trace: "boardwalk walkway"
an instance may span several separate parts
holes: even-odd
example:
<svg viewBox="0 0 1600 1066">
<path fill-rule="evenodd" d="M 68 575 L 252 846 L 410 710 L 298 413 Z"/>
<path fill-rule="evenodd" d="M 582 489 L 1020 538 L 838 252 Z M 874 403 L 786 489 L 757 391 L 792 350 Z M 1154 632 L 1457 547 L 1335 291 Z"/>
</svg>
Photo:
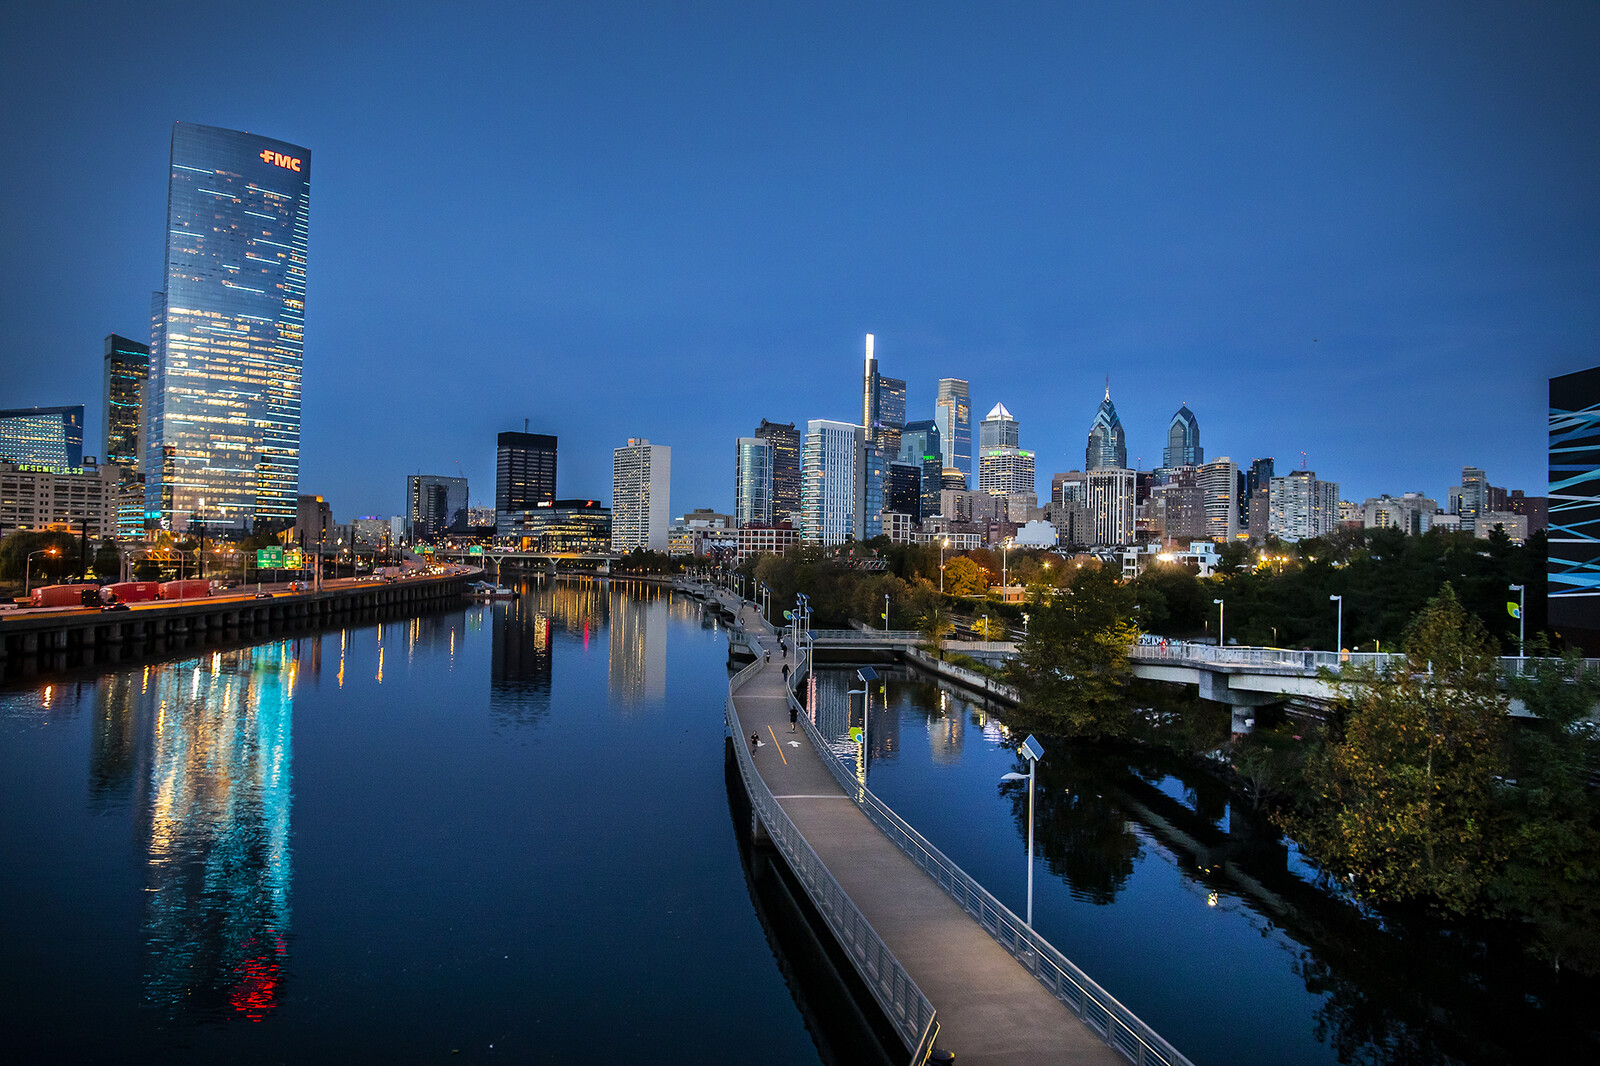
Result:
<svg viewBox="0 0 1600 1066">
<path fill-rule="evenodd" d="M 1026 970 L 868 819 L 838 785 L 802 729 L 791 734 L 781 666 L 794 660 L 780 655 L 774 646 L 772 660 L 735 692 L 734 703 L 746 746 L 753 732 L 763 741 L 755 753 L 755 767 L 782 808 L 938 1012 L 940 1028 L 937 1047 L 955 1053 L 957 1064 L 1122 1063 L 1127 1062 Z M 760 624 L 747 608 L 746 631 L 753 634 Z"/>
</svg>

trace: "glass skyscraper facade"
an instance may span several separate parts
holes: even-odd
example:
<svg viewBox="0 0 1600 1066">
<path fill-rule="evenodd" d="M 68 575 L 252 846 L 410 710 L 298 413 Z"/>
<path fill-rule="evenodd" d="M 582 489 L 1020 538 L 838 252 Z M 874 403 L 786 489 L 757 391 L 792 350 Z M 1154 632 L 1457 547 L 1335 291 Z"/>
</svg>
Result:
<svg viewBox="0 0 1600 1066">
<path fill-rule="evenodd" d="M 964 477 L 970 481 L 972 470 L 972 445 L 969 388 L 968 381 L 960 379 L 945 378 L 939 380 L 936 402 L 936 416 L 943 453 L 943 468 L 960 470 Z"/>
<path fill-rule="evenodd" d="M 557 488 L 557 439 L 554 435 L 509 431 L 498 434 L 495 508 L 497 537 L 514 537 L 525 522 L 527 514 L 536 507 L 554 500 Z"/>
<path fill-rule="evenodd" d="M 1127 452 L 1123 427 L 1109 395 L 1109 386 L 1107 386 L 1104 399 L 1098 409 L 1089 434 L 1086 450 L 1085 471 L 1090 472 L 1101 469 L 1123 469 L 1127 467 Z"/>
<path fill-rule="evenodd" d="M 52 467 L 52 469 L 82 467 L 84 406 L 76 406 L 0 410 L 0 462 Z"/>
<path fill-rule="evenodd" d="M 1163 467 L 1168 470 L 1184 466 L 1199 467 L 1204 463 L 1197 419 L 1186 405 L 1181 405 L 1169 424 L 1167 442 L 1163 454 Z"/>
<path fill-rule="evenodd" d="M 771 449 L 772 469 L 772 510 L 774 523 L 789 522 L 798 529 L 801 506 L 801 435 L 794 423 L 780 424 L 763 419 L 753 435 L 767 441 Z"/>
<path fill-rule="evenodd" d="M 104 339 L 104 439 L 101 457 L 104 463 L 122 466 L 132 472 L 137 470 L 142 460 L 140 440 L 142 402 L 149 371 L 150 347 L 112 333 Z"/>
<path fill-rule="evenodd" d="M 742 437 L 737 440 L 736 451 L 735 515 L 737 527 L 742 528 L 754 525 L 771 525 L 773 521 L 773 504 L 772 489 L 773 473 L 772 450 L 767 440 L 759 437 Z"/>
<path fill-rule="evenodd" d="M 295 521 L 298 494 L 309 206 L 310 151 L 303 147 L 249 133 L 178 122 L 172 134 L 164 286 L 154 297 L 145 458 L 147 524 L 179 531 L 198 518 L 208 530 L 243 529 L 262 523 L 282 529 Z"/>
</svg>

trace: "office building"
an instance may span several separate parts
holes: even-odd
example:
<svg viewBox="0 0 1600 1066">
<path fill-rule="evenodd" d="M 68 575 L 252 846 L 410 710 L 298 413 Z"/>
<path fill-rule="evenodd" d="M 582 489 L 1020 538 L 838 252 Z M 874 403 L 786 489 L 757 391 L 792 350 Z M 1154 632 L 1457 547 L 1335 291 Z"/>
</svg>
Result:
<svg viewBox="0 0 1600 1066">
<path fill-rule="evenodd" d="M 1035 460 L 1034 453 L 1014 447 L 1005 447 L 986 450 L 980 455 L 978 490 L 1009 497 L 1027 498 L 1033 501 L 1032 506 L 1037 503 Z"/>
<path fill-rule="evenodd" d="M 153 298 L 151 359 L 145 406 L 146 525 L 177 532 L 198 518 L 208 530 L 288 527 L 296 518 L 299 489 L 302 386 L 309 213 L 310 152 L 302 147 L 248 133 L 177 122 L 172 133 L 163 289 Z"/>
<path fill-rule="evenodd" d="M 753 525 L 772 525 L 774 521 L 773 494 L 773 459 L 772 448 L 767 440 L 759 437 L 743 437 L 736 441 L 735 515 L 737 527 Z"/>
<path fill-rule="evenodd" d="M 103 408 L 103 441 L 100 458 L 102 463 L 119 465 L 130 471 L 137 471 L 142 461 L 141 435 L 143 395 L 149 373 L 150 347 L 112 333 L 104 339 Z"/>
<path fill-rule="evenodd" d="M 1432 529 L 1433 518 L 1438 509 L 1437 502 L 1416 492 L 1408 492 L 1398 499 L 1384 493 L 1379 497 L 1366 499 L 1361 506 L 1361 520 L 1364 528 L 1395 528 L 1409 534 L 1420 535 Z"/>
<path fill-rule="evenodd" d="M 1241 525 L 1248 527 L 1249 534 L 1253 537 L 1265 535 L 1268 518 L 1265 503 L 1258 517 L 1255 502 L 1258 496 L 1265 499 L 1274 473 L 1275 462 L 1273 457 L 1253 459 L 1245 476 L 1244 499 L 1241 506 Z"/>
<path fill-rule="evenodd" d="M 882 513 L 886 508 L 889 473 L 889 454 L 882 448 L 862 443 L 857 450 L 854 499 L 856 504 L 853 514 L 852 534 L 857 541 L 872 539 L 882 533 Z"/>
<path fill-rule="evenodd" d="M 614 450 L 614 465 L 611 544 L 613 552 L 626 552 L 638 549 L 666 552 L 669 545 L 671 448 L 664 445 L 653 445 L 644 439 L 629 439 L 625 446 Z"/>
<path fill-rule="evenodd" d="M 1204 462 L 1197 419 L 1184 403 L 1174 415 L 1169 425 L 1166 444 L 1163 454 L 1163 468 L 1171 469 L 1183 466 L 1200 467 Z"/>
<path fill-rule="evenodd" d="M 1195 474 L 1195 484 L 1201 493 L 1206 520 L 1204 535 L 1214 540 L 1227 542 L 1235 539 L 1239 531 L 1239 515 L 1237 485 L 1238 467 L 1228 456 L 1199 466 Z"/>
<path fill-rule="evenodd" d="M 598 500 L 586 499 L 568 499 L 542 502 L 522 514 L 510 538 L 523 550 L 554 553 L 603 554 L 611 549 L 612 511 Z"/>
<path fill-rule="evenodd" d="M 497 537 L 514 536 L 527 514 L 539 504 L 553 501 L 557 490 L 557 439 L 554 435 L 510 431 L 500 433 L 497 438 L 495 514 L 495 532 Z"/>
<path fill-rule="evenodd" d="M 297 511 L 293 531 L 296 544 L 308 551 L 320 551 L 325 554 L 331 554 L 337 537 L 331 506 L 322 496 L 302 495 L 297 498 Z"/>
<path fill-rule="evenodd" d="M 958 470 L 965 480 L 961 488 L 967 488 L 972 474 L 972 445 L 969 392 L 969 383 L 964 379 L 942 378 L 938 383 L 935 420 L 938 426 L 944 470 Z"/>
<path fill-rule="evenodd" d="M 1096 413 L 1089 433 L 1084 468 L 1089 473 L 1102 469 L 1127 469 L 1127 453 L 1124 431 L 1109 394 L 1109 384 L 1107 384 L 1105 396 Z"/>
<path fill-rule="evenodd" d="M 119 535 L 118 510 L 118 488 L 122 471 L 120 467 L 91 465 L 76 467 L 0 462 L 0 534 L 21 530 L 41 531 L 53 529 L 82 533 L 87 524 L 87 535 L 94 540 Z"/>
<path fill-rule="evenodd" d="M 1460 487 L 1459 512 L 1462 532 L 1475 532 L 1479 516 L 1489 510 L 1489 502 L 1487 498 L 1489 489 L 1485 472 L 1480 468 L 1464 467 L 1462 473 L 1462 483 Z"/>
<path fill-rule="evenodd" d="M 919 511 L 923 519 L 939 513 L 939 496 L 943 483 L 943 461 L 938 424 L 930 419 L 906 424 L 902 434 L 899 461 L 919 466 L 922 490 Z"/>
<path fill-rule="evenodd" d="M 801 495 L 801 435 L 794 423 L 780 424 L 763 419 L 753 435 L 767 441 L 771 451 L 772 469 L 772 510 L 774 523 L 798 523 Z"/>
<path fill-rule="evenodd" d="M 1318 481 L 1313 471 L 1299 469 L 1283 477 L 1274 477 L 1269 484 L 1269 534 L 1291 542 L 1324 535 L 1335 528 L 1339 519 L 1339 492 L 1337 483 Z"/>
<path fill-rule="evenodd" d="M 820 419 L 809 421 L 802 451 L 802 502 L 800 532 L 805 542 L 829 545 L 844 543 L 852 534 L 855 523 L 857 454 L 862 447 L 863 428 L 852 424 Z"/>
<path fill-rule="evenodd" d="M 874 335 L 867 333 L 865 341 L 865 363 L 863 381 L 862 424 L 865 430 L 865 441 L 870 446 L 878 448 L 891 457 L 899 453 L 901 432 L 904 425 L 906 389 L 904 380 L 885 377 L 879 373 L 874 351 Z"/>
<path fill-rule="evenodd" d="M 884 511 L 909 516 L 912 523 L 919 524 L 922 519 L 922 469 L 920 465 L 895 461 L 888 464 L 888 477 L 885 495 Z"/>
<path fill-rule="evenodd" d="M 982 421 L 979 428 L 979 456 L 998 449 L 1019 448 L 1020 424 L 1002 404 L 997 403 Z"/>
<path fill-rule="evenodd" d="M 72 406 L 0 410 L 0 462 L 44 467 L 54 469 L 83 467 L 83 443 L 84 405 Z"/>
<path fill-rule="evenodd" d="M 449 532 L 464 532 L 467 527 L 468 483 L 464 477 L 416 474 L 407 476 L 405 540 L 413 543 L 432 540 Z"/>
<path fill-rule="evenodd" d="M 1549 379 L 1549 446 L 1547 595 L 1549 624 L 1559 630 L 1580 631 L 1585 652 L 1593 656 L 1600 645 L 1600 366 Z"/>
<path fill-rule="evenodd" d="M 1087 472 L 1087 503 L 1094 546 L 1119 546 L 1132 542 L 1135 531 L 1135 482 L 1134 471 L 1120 467 L 1101 467 Z"/>
</svg>

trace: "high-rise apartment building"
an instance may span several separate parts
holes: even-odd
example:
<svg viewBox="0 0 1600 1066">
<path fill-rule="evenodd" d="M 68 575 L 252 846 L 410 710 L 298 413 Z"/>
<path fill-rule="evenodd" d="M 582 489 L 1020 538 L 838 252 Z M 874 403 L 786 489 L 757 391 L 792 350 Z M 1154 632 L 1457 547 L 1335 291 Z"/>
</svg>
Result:
<svg viewBox="0 0 1600 1066">
<path fill-rule="evenodd" d="M 1313 471 L 1298 469 L 1285 476 L 1271 478 L 1269 490 L 1269 533 L 1285 541 L 1297 541 L 1323 535 L 1333 530 L 1339 522 L 1339 487 L 1337 483 L 1318 481 Z"/>
<path fill-rule="evenodd" d="M 244 529 L 261 523 L 285 529 L 297 518 L 308 237 L 310 152 L 303 147 L 247 133 L 178 122 L 172 133 L 163 290 L 154 296 L 150 373 L 145 397 L 146 524 L 179 531 L 197 519 L 209 530 Z"/>
<path fill-rule="evenodd" d="M 1197 419 L 1184 403 L 1174 415 L 1169 425 L 1166 444 L 1163 455 L 1163 468 L 1170 469 L 1182 466 L 1200 467 L 1204 462 Z"/>
<path fill-rule="evenodd" d="M 972 474 L 972 445 L 969 392 L 969 383 L 964 379 L 942 378 L 938 383 L 935 420 L 938 424 L 944 469 L 958 469 L 969 484 Z"/>
<path fill-rule="evenodd" d="M 142 463 L 141 437 L 143 396 L 149 372 L 150 350 L 148 345 L 113 334 L 105 337 L 103 382 L 104 404 L 102 463 L 119 465 L 134 473 Z"/>
<path fill-rule="evenodd" d="M 612 551 L 625 552 L 640 548 L 666 553 L 669 546 L 671 448 L 664 445 L 653 445 L 643 439 L 629 439 L 626 446 L 614 450 L 614 468 L 611 543 Z"/>
<path fill-rule="evenodd" d="M 405 516 L 405 538 L 413 542 L 430 540 L 451 531 L 464 532 L 468 524 L 468 483 L 465 477 L 415 474 L 407 477 Z"/>
<path fill-rule="evenodd" d="M 1085 472 L 1091 472 L 1101 469 L 1127 469 L 1127 453 L 1124 431 L 1109 394 L 1108 383 L 1104 398 L 1097 411 L 1090 430 L 1086 449 Z"/>
<path fill-rule="evenodd" d="M 509 431 L 498 434 L 496 460 L 495 525 L 497 538 L 518 536 L 524 526 L 528 512 L 555 499 L 557 487 L 557 439 L 554 435 Z"/>
<path fill-rule="evenodd" d="M 735 517 L 738 528 L 756 525 L 773 525 L 773 450 L 767 440 L 759 437 L 745 437 L 736 441 Z"/>
<path fill-rule="evenodd" d="M 852 533 L 857 542 L 871 539 L 883 533 L 882 514 L 886 508 L 889 478 L 890 455 L 881 447 L 870 446 L 863 442 L 857 449 Z"/>
<path fill-rule="evenodd" d="M 1196 469 L 1195 484 L 1201 493 L 1206 521 L 1205 536 L 1218 541 L 1232 541 L 1240 531 L 1237 484 L 1238 467 L 1230 458 L 1224 457 L 1211 463 L 1203 464 Z"/>
<path fill-rule="evenodd" d="M 1101 546 L 1118 546 L 1132 542 L 1135 530 L 1135 471 L 1119 467 L 1101 467 L 1087 472 L 1087 502 L 1094 544 Z"/>
<path fill-rule="evenodd" d="M 77 468 L 83 465 L 83 441 L 84 405 L 0 410 L 0 462 L 60 468 Z"/>
<path fill-rule="evenodd" d="M 863 427 L 847 423 L 821 419 L 809 421 L 802 451 L 802 484 L 801 535 L 805 541 L 828 545 L 842 543 L 854 533 L 858 452 L 862 449 Z"/>
<path fill-rule="evenodd" d="M 1587 654 L 1594 655 L 1600 644 L 1600 366 L 1549 379 L 1548 478 L 1548 535 L 1547 594 L 1549 625 L 1580 637 Z"/>
<path fill-rule="evenodd" d="M 779 424 L 763 419 L 753 435 L 767 441 L 771 450 L 772 468 L 772 522 L 777 523 L 789 522 L 798 529 L 801 501 L 801 457 L 802 436 L 793 423 Z"/>
<path fill-rule="evenodd" d="M 1461 531 L 1466 532 L 1476 532 L 1478 518 L 1489 510 L 1488 499 L 1489 487 L 1484 469 L 1463 466 L 1460 500 Z"/>
</svg>

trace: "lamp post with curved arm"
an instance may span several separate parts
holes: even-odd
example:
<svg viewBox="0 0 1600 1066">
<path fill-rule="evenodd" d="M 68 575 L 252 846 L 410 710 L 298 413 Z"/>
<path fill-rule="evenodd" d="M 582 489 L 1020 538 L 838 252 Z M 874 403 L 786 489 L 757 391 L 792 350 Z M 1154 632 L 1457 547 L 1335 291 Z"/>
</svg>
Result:
<svg viewBox="0 0 1600 1066">
<path fill-rule="evenodd" d="M 28 596 L 31 590 L 31 559 L 36 556 L 43 555 L 54 557 L 59 554 L 57 548 L 39 549 L 28 554 L 25 559 L 25 579 L 24 596 Z"/>
</svg>

